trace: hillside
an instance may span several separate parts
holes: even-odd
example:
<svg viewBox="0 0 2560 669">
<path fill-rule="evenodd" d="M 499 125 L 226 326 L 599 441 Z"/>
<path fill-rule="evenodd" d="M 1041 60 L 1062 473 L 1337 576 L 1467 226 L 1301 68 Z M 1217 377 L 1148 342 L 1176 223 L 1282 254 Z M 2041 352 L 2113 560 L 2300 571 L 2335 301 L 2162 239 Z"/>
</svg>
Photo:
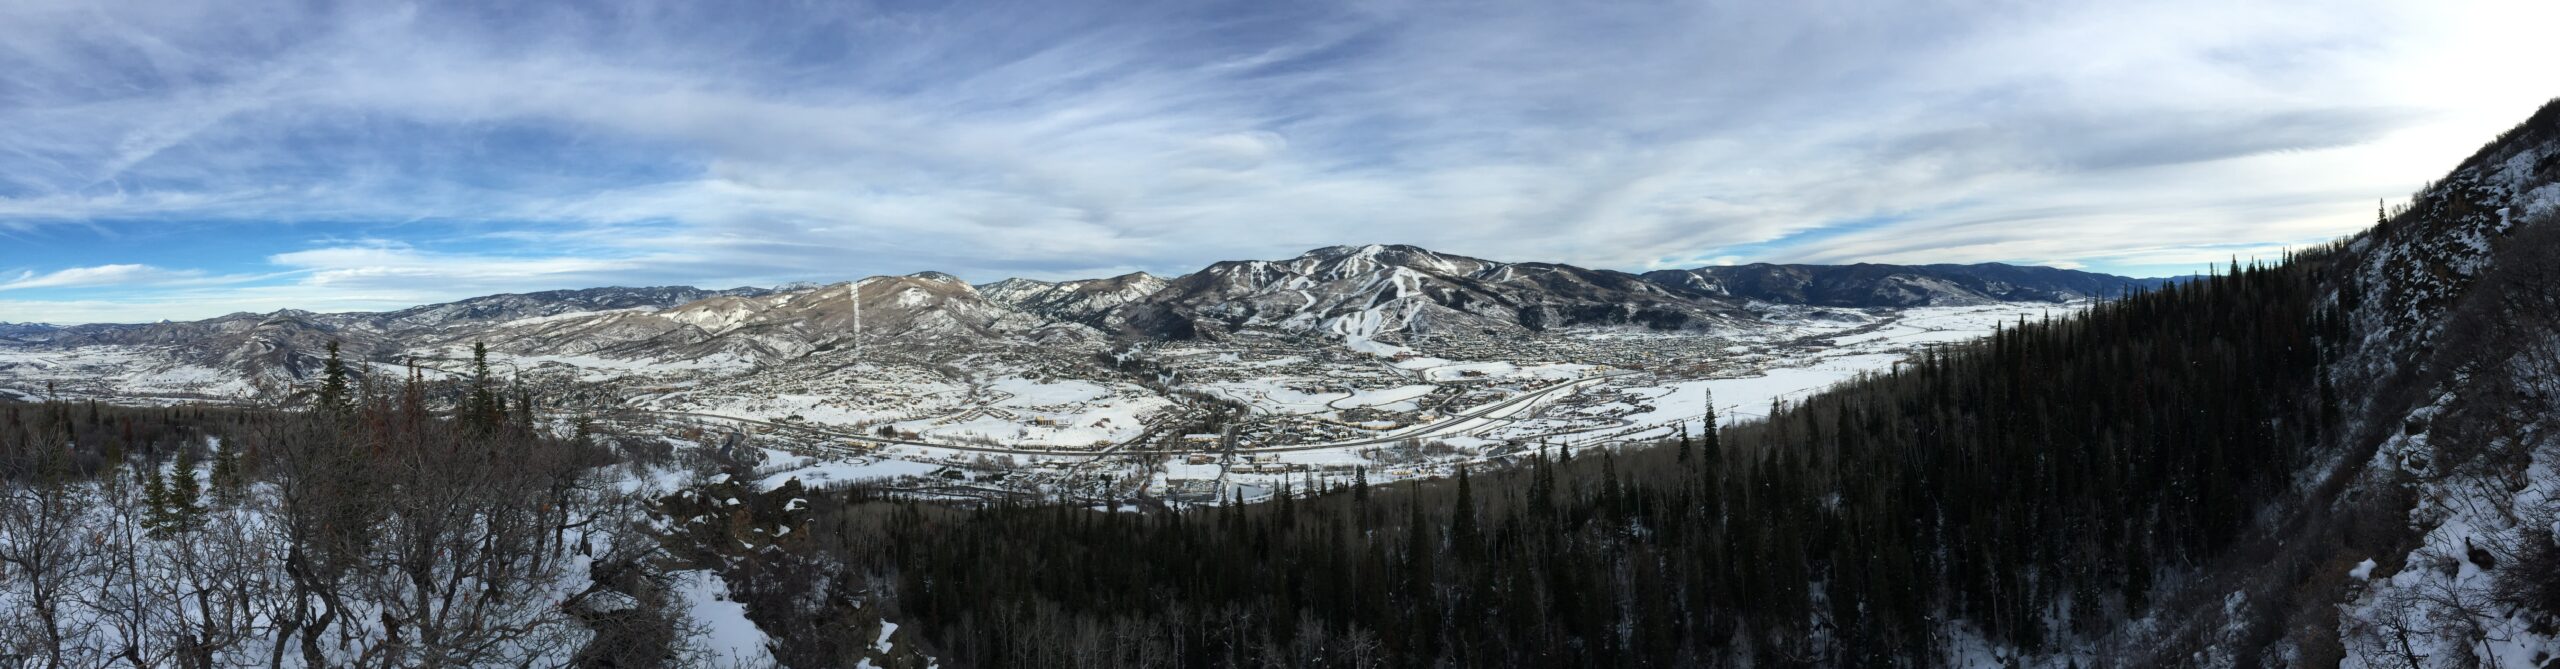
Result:
<svg viewBox="0 0 2560 669">
<path fill-rule="evenodd" d="M 1848 265 L 1785 265 L 1753 264 L 1648 272 L 1643 277 L 1658 284 L 1687 286 L 1725 296 L 1766 302 L 1846 307 L 1889 307 L 1940 306 L 1999 302 L 2107 299 L 2154 288 L 2169 282 L 2164 279 L 2138 279 L 2073 270 L 1994 263 L 1976 264 L 1888 265 L 1863 263 Z"/>
<path fill-rule="evenodd" d="M 2560 196 L 2560 103 L 2554 103 L 2428 188 L 2382 225 L 2344 242 L 2103 305 L 2080 316 L 2030 323 L 1787 407 L 1767 419 L 1625 453 L 1542 450 L 1453 481 L 1383 490 L 1361 484 L 1250 507 L 1155 516 L 1035 507 L 960 513 L 841 494 L 819 509 L 815 565 L 844 560 L 848 573 L 896 573 L 890 615 L 920 630 L 950 660 L 975 666 L 1300 664 L 1681 666 L 1702 664 L 1861 665 L 2543 666 L 2560 648 L 2559 544 L 2560 456 Z M 758 620 L 796 620 L 813 612 L 763 599 L 749 604 Z"/>
<path fill-rule="evenodd" d="M 130 399 L 289 399 L 293 388 L 314 380 L 325 345 L 335 341 L 353 358 L 389 365 L 405 360 L 454 360 L 475 341 L 507 355 L 582 361 L 616 367 L 748 368 L 784 364 L 853 344 L 910 350 L 925 356 L 1030 348 L 1083 353 L 1109 343 L 1223 340 L 1249 332 L 1347 343 L 1438 336 L 1489 342 L 1518 341 L 1554 333 L 1628 330 L 1718 337 L 1784 330 L 1788 320 L 1829 309 L 1868 310 L 1829 318 L 1873 319 L 1911 308 L 2065 302 L 2118 295 L 2147 281 L 2062 270 L 2001 266 L 1785 266 L 1785 276 L 1812 277 L 1789 289 L 1778 278 L 1740 279 L 1751 266 L 1641 275 L 1542 262 L 1497 262 L 1400 245 L 1321 247 L 1291 259 L 1222 261 L 1171 281 L 1145 273 L 1058 282 L 1010 279 L 975 286 L 939 271 L 770 288 L 615 287 L 493 295 L 385 312 L 316 313 L 292 309 L 148 324 L 0 325 L 0 347 L 39 357 L 68 352 L 89 360 L 76 383 L 87 396 Z M 32 392 L 44 383 L 0 361 L 0 387 Z M 848 284 L 861 287 L 861 335 L 855 336 L 855 304 L 844 297 Z M 150 384 L 119 383 L 116 377 L 158 379 Z"/>
</svg>

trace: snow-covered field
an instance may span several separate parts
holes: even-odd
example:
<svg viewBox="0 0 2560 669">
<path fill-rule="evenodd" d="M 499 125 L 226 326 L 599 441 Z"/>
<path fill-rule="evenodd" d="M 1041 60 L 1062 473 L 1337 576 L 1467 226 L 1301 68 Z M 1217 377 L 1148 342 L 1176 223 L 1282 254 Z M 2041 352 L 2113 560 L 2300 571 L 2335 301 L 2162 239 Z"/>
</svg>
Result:
<svg viewBox="0 0 2560 669">
<path fill-rule="evenodd" d="M 129 346 L 94 346 L 66 349 L 43 349 L 0 346 L 0 382 L 27 396 L 41 396 L 49 383 L 62 397 L 106 397 L 137 400 L 232 399 L 249 397 L 259 390 L 251 380 L 233 372 L 176 360 L 166 349 Z"/>
<path fill-rule="evenodd" d="M 1076 476 L 1164 482 L 1202 475 L 1268 487 L 1292 476 L 1321 478 L 1361 467 L 1393 477 L 1437 475 L 1466 460 L 1500 456 L 1514 444 L 1563 443 L 1579 448 L 1650 442 L 1696 425 L 1711 391 L 1725 421 L 1746 420 L 1860 374 L 1885 371 L 1919 349 L 1976 338 L 2006 324 L 2066 314 L 2085 305 L 2030 303 L 1866 311 L 1768 305 L 1761 323 L 1731 332 L 1666 332 L 1620 328 L 1549 333 L 1529 341 L 1490 339 L 1395 344 L 1360 336 L 1312 337 L 1252 331 L 1225 340 L 1149 343 L 1105 356 L 1090 348 L 1012 347 L 946 352 L 830 350 L 758 365 L 724 352 L 680 362 L 597 355 L 491 354 L 492 368 L 594 403 L 576 411 L 642 410 L 693 421 L 715 416 L 740 420 L 720 428 L 716 418 L 695 427 L 780 441 L 805 453 L 843 455 L 778 463 L 770 470 L 811 485 L 920 476 L 946 467 L 1038 469 Z M 103 346 L 68 349 L 0 347 L 0 388 L 15 396 L 37 396 L 51 380 L 61 395 L 173 400 L 254 395 L 260 386 L 217 369 L 175 362 L 166 350 Z M 1210 454 L 1220 440 L 1199 436 L 1216 414 L 1202 396 L 1242 406 L 1235 430 L 1241 457 L 1217 456 L 1217 465 L 1184 464 L 1192 455 L 1096 459 L 1136 449 Z M 463 378 L 466 350 L 447 346 L 418 351 L 430 380 Z M 406 374 L 406 367 L 373 363 L 375 374 Z M 885 434 L 890 441 L 847 446 Z"/>
</svg>

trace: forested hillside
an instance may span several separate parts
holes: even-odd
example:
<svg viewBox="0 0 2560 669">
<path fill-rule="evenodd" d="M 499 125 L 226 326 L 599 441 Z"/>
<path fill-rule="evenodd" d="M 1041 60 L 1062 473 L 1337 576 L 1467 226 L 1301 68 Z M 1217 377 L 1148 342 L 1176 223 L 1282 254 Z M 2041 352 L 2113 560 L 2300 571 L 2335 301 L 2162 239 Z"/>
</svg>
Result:
<svg viewBox="0 0 2560 669">
<path fill-rule="evenodd" d="M 2149 612 L 2162 565 L 2193 564 L 2225 550 L 2336 419 L 2319 411 L 2316 375 L 2339 333 L 2337 314 L 2314 305 L 2321 255 L 2137 295 L 2072 320 L 2020 324 L 1987 341 L 1930 357 L 1779 413 L 1780 418 L 1657 448 L 1617 453 L 1554 452 L 1437 485 L 1327 491 L 1274 503 L 1174 514 L 1136 514 L 1028 507 L 957 512 L 875 502 L 835 509 L 813 523 L 819 546 L 857 571 L 886 576 L 900 620 L 912 620 L 948 659 L 980 666 L 1422 665 L 1675 666 L 1729 662 L 1867 664 L 1959 656 L 1959 628 L 2026 651 L 2088 646 L 2125 618 Z"/>
<path fill-rule="evenodd" d="M 1148 514 L 1030 506 L 959 511 L 844 493 L 814 508 L 805 569 L 860 583 L 946 662 L 970 666 L 1223 666 L 2168 665 L 2539 666 L 2560 608 L 2553 598 L 2550 413 L 2552 319 L 2551 259 L 2560 252 L 2551 206 L 2553 106 L 2366 236 L 2109 303 L 2067 320 L 2024 323 L 1773 412 L 1773 418 L 1650 448 L 1608 453 L 1546 452 L 1449 481 L 1388 489 L 1304 490 L 1270 504 Z M 818 613 L 782 599 L 749 603 L 759 620 L 802 620 Z M 2464 434 L 2429 416 L 2473 415 Z M 2496 382 L 2456 402 L 2450 386 L 2491 381 Z"/>
</svg>

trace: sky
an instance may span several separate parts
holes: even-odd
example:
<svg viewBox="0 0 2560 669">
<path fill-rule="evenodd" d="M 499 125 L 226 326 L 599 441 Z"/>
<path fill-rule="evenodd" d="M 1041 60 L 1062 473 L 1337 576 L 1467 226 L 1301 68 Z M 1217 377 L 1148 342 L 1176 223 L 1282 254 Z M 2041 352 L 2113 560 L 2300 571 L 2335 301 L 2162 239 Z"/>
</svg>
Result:
<svg viewBox="0 0 2560 669">
<path fill-rule="evenodd" d="M 1186 273 L 1218 259 L 1281 258 L 1333 244 L 1402 243 L 1496 260 L 1560 262 L 1631 271 L 1748 262 L 2015 262 L 2147 276 L 2180 274 L 2346 236 L 2560 92 L 2560 2 L 2417 1 L 1651 2 L 1064 0 L 1017 2 L 330 2 L 14 0 L 0 4 L 0 322 L 142 322 L 278 309 L 381 310 L 493 293 L 616 285 L 767 285 L 936 270 L 979 281 Z"/>
</svg>

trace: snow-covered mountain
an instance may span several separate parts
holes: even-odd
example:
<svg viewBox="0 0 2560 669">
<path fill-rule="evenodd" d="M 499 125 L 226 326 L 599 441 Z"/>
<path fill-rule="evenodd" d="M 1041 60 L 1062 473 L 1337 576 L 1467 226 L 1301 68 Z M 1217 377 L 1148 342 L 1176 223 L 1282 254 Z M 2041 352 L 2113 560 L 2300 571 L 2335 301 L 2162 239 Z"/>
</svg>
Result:
<svg viewBox="0 0 2560 669">
<path fill-rule="evenodd" d="M 60 328 L 49 324 L 39 323 L 14 323 L 0 322 L 0 341 L 17 341 L 38 340 L 49 336 Z"/>
<path fill-rule="evenodd" d="M 666 308 L 715 297 L 751 297 L 769 294 L 779 289 L 744 287 L 714 291 L 684 286 L 637 287 L 612 287 L 493 295 L 384 313 L 371 320 L 387 330 L 445 326 L 464 322 L 498 322 L 573 313 L 638 308 Z"/>
<path fill-rule="evenodd" d="M 424 351 L 451 353 L 477 342 L 516 355 L 595 356 L 641 362 L 767 363 L 853 345 L 855 312 L 847 288 L 859 286 L 862 344 L 959 350 L 1016 344 L 1219 337 L 1244 329 L 1267 329 L 1336 337 L 1390 337 L 1434 333 L 1513 334 L 1581 327 L 1711 330 L 1754 324 L 1753 301 L 1865 307 L 1964 304 L 1993 300 L 2055 300 L 2107 294 L 2140 281 L 2077 272 L 2002 266 L 1777 268 L 1756 275 L 1725 267 L 1646 276 L 1543 262 L 1498 262 L 1401 245 L 1322 247 L 1289 259 L 1225 261 L 1170 281 L 1142 272 L 1101 279 L 1051 282 L 1015 279 L 974 286 L 948 274 L 929 272 L 829 284 L 793 284 L 772 288 L 615 287 L 494 295 L 381 313 L 244 312 L 200 321 L 126 324 L 0 326 L 0 345 L 37 348 L 126 347 L 149 351 L 161 367 L 220 370 L 255 383 L 285 386 L 315 374 L 327 343 L 338 342 L 350 357 L 388 362 Z"/>
<path fill-rule="evenodd" d="M 1169 284 L 1163 279 L 1143 271 L 1102 279 L 1050 282 L 1013 278 L 975 287 L 987 298 L 1000 304 L 1055 320 L 1092 323 L 1097 322 L 1107 313 L 1121 306 L 1153 296 Z"/>
<path fill-rule="evenodd" d="M 982 342 L 1032 334 L 1041 324 L 1041 318 L 991 301 L 971 285 L 947 274 L 928 272 L 748 295 L 720 295 L 661 310 L 603 311 L 500 323 L 468 335 L 503 351 L 528 354 L 596 354 L 646 360 L 692 360 L 715 357 L 760 361 L 794 357 L 852 342 L 856 331 L 853 289 L 859 289 L 861 337 L 867 344 L 898 344 Z"/>
<path fill-rule="evenodd" d="M 1405 244 L 1323 247 L 1284 261 L 1223 261 L 1171 282 L 1150 298 L 1124 307 L 1107 316 L 1105 322 L 1153 337 L 1182 338 L 1255 327 L 1310 331 L 1351 336 L 1460 331 L 1515 332 L 1584 325 L 1668 328 L 1701 327 L 1745 317 L 1733 302 L 1682 287 L 1657 285 L 1631 274 L 1544 263 L 1506 263 L 1439 253 Z"/>
<path fill-rule="evenodd" d="M 1801 265 L 1753 264 L 1648 272 L 1643 278 L 1667 286 L 1681 286 L 1718 295 L 1765 302 L 1860 308 L 1879 307 L 1951 306 L 2026 301 L 2062 301 L 2113 297 L 2162 285 L 2167 279 L 2138 279 L 2074 270 L 1995 263 L 1973 264 L 1890 265 L 1861 263 L 1849 265 Z"/>
</svg>

